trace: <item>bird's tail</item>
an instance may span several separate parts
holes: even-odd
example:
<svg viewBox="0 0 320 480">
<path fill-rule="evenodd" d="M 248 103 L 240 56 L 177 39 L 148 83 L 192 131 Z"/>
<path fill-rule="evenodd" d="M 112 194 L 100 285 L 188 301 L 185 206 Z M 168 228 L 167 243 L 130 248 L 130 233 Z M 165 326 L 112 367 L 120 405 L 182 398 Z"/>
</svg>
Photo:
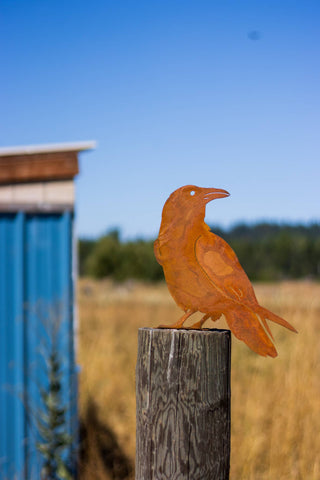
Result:
<svg viewBox="0 0 320 480">
<path fill-rule="evenodd" d="M 265 326 L 266 324 L 266 319 L 267 319 L 281 325 L 286 328 L 296 333 L 298 333 L 296 329 L 288 322 L 281 317 L 273 313 L 267 309 L 259 305 L 255 308 L 257 311 Z M 269 330 L 268 326 L 266 330 Z"/>
<path fill-rule="evenodd" d="M 259 305 L 254 306 L 255 311 L 247 306 L 243 306 L 243 308 L 232 309 L 225 313 L 226 320 L 230 329 L 237 338 L 245 342 L 252 350 L 261 355 L 275 357 L 277 356 L 277 352 L 273 342 L 273 337 L 270 329 L 267 323 L 267 319 L 279 324 L 295 332 L 297 332 L 295 328 L 287 322 L 287 321 Z"/>
<path fill-rule="evenodd" d="M 262 356 L 277 357 L 277 352 L 273 343 L 271 333 L 269 327 L 265 328 L 266 322 L 261 320 L 257 314 L 247 306 L 243 306 L 243 308 L 232 309 L 225 313 L 225 317 L 228 325 L 233 334 L 240 340 L 244 341 L 250 349 Z"/>
</svg>

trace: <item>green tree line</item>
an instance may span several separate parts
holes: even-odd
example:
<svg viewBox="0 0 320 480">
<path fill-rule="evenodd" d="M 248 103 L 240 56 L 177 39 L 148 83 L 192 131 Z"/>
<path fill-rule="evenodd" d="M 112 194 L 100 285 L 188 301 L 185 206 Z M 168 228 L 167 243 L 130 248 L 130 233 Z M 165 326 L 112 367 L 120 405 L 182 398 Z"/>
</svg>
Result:
<svg viewBox="0 0 320 480">
<path fill-rule="evenodd" d="M 235 251 L 241 263 L 251 280 L 270 281 L 285 279 L 307 278 L 320 279 L 320 224 L 302 225 L 293 225 L 269 223 L 259 223 L 254 225 L 239 224 L 230 229 L 224 229 L 217 227 L 212 227 L 212 231 L 226 240 Z M 163 280 L 163 273 L 153 254 L 153 241 L 140 239 L 122 242 L 119 230 L 113 230 L 97 239 L 92 240 L 86 239 L 79 239 L 79 267 L 80 275 L 98 278 L 110 277 L 116 281 L 123 281 L 129 279 L 136 279 L 153 282 Z"/>
</svg>

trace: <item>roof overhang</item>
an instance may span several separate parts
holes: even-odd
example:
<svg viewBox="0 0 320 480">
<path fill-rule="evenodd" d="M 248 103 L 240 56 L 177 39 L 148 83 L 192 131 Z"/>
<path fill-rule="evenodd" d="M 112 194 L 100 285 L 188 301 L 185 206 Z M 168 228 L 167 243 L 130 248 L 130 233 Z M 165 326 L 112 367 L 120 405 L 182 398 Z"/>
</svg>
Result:
<svg viewBox="0 0 320 480">
<path fill-rule="evenodd" d="M 0 184 L 5 185 L 18 183 L 73 179 L 75 175 L 79 172 L 78 165 L 78 153 L 82 151 L 89 150 L 95 148 L 97 142 L 91 141 L 79 142 L 55 144 L 35 145 L 12 147 L 4 147 L 0 148 Z"/>
<path fill-rule="evenodd" d="M 82 151 L 89 150 L 96 148 L 96 141 L 81 141 L 79 142 L 71 142 L 52 144 L 28 145 L 24 146 L 20 146 L 0 147 L 0 157 L 40 154 L 46 154 L 56 152 L 78 152 Z"/>
</svg>

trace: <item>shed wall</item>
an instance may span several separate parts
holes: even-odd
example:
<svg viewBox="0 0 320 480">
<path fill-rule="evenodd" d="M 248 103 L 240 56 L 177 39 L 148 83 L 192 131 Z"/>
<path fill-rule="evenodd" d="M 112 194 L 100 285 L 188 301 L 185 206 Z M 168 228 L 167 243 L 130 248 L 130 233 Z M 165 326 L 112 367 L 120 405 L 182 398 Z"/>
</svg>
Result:
<svg viewBox="0 0 320 480">
<path fill-rule="evenodd" d="M 76 440 L 77 414 L 77 386 L 75 368 L 73 329 L 72 233 L 73 227 L 73 217 L 71 212 L 43 214 L 19 213 L 0 213 L 0 426 L 0 478 L 26 480 L 32 478 L 40 478 L 40 471 L 43 460 L 35 446 L 39 436 L 36 426 L 36 417 L 44 408 L 40 395 L 40 389 L 47 386 L 46 360 L 52 347 L 52 343 L 55 339 L 58 346 L 59 356 L 63 366 L 62 377 L 63 388 L 62 397 L 67 409 L 66 425 L 69 432 Z"/>
</svg>

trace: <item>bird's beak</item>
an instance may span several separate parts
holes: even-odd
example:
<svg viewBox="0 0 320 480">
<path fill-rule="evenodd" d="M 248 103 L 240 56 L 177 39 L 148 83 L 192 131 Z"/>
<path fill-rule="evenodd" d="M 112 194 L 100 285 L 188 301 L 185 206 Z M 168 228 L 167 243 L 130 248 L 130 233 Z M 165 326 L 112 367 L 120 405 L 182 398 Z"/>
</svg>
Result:
<svg viewBox="0 0 320 480">
<path fill-rule="evenodd" d="M 204 194 L 203 197 L 205 201 L 205 203 L 207 203 L 215 199 L 222 198 L 230 196 L 230 193 L 225 190 L 221 189 L 210 188 L 206 188 L 202 190 Z"/>
</svg>

